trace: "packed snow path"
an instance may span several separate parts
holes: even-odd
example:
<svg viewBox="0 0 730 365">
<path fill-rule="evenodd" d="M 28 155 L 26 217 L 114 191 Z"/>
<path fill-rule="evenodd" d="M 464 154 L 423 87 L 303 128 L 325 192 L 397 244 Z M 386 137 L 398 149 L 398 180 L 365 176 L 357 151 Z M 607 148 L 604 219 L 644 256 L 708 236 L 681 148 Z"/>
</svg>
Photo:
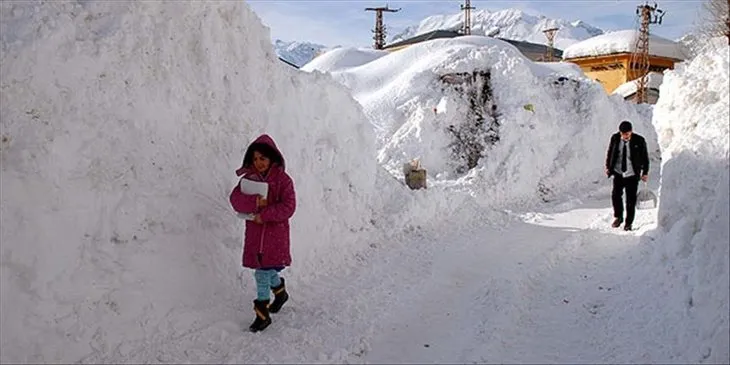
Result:
<svg viewBox="0 0 730 365">
<path fill-rule="evenodd" d="M 647 332 L 647 317 L 640 314 L 641 308 L 631 308 L 631 299 L 641 297 L 629 280 L 631 271 L 640 255 L 642 239 L 636 234 L 606 228 L 611 220 L 610 209 L 585 207 L 561 213 L 521 215 L 530 223 L 511 220 L 501 228 L 472 222 L 471 227 L 440 243 L 445 247 L 434 248 L 430 270 L 415 286 L 399 293 L 398 302 L 379 319 L 382 324 L 364 361 L 378 363 L 502 363 L 506 362 L 529 363 L 554 362 L 561 363 L 632 362 L 653 360 L 640 349 L 658 349 L 655 343 L 636 343 L 638 332 L 656 340 L 657 334 Z M 637 313 L 622 313 L 629 310 Z"/>
<path fill-rule="evenodd" d="M 550 213 L 485 213 L 468 222 L 415 230 L 397 242 L 374 243 L 352 265 L 324 268 L 317 280 L 290 287 L 292 298 L 265 332 L 252 335 L 245 330 L 252 319 L 250 300 L 253 290 L 249 273 L 243 273 L 244 291 L 219 300 L 201 316 L 179 315 L 188 321 L 161 332 L 157 340 L 134 344 L 121 343 L 83 358 L 81 362 L 220 362 L 224 363 L 299 362 L 369 363 L 574 362 L 640 362 L 668 360 L 669 350 L 662 351 L 661 333 L 649 323 L 653 308 L 660 308 L 661 303 L 631 303 L 636 298 L 649 297 L 639 278 L 632 278 L 632 271 L 644 252 L 641 232 L 625 232 L 610 228 L 611 213 L 608 195 L 602 194 L 585 203 L 568 202 L 553 208 Z M 656 211 L 638 211 L 636 226 L 645 231 Z"/>
</svg>

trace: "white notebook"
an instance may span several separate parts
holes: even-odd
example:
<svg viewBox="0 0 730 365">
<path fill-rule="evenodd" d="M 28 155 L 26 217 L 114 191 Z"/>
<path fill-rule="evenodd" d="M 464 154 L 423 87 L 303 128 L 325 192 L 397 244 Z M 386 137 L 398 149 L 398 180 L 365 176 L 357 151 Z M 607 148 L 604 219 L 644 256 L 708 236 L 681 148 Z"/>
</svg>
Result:
<svg viewBox="0 0 730 365">
<path fill-rule="evenodd" d="M 268 184 L 264 182 L 259 182 L 251 180 L 244 178 L 242 178 L 239 185 L 241 190 L 244 194 L 253 195 L 260 195 L 264 197 L 268 197 Z M 253 220 L 255 216 L 254 214 L 246 213 L 238 213 L 237 211 L 237 216 L 242 219 L 249 220 Z"/>
</svg>

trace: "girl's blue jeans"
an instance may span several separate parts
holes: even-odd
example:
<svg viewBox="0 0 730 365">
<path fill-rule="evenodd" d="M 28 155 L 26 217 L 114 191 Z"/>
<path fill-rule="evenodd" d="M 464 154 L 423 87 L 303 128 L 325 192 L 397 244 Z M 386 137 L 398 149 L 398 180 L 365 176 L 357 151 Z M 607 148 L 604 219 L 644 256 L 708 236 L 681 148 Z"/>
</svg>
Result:
<svg viewBox="0 0 730 365">
<path fill-rule="evenodd" d="M 270 296 L 271 288 L 277 287 L 281 284 L 281 280 L 279 274 L 280 269 L 256 269 L 254 274 L 257 290 L 257 300 L 262 301 L 270 301 Z"/>
</svg>

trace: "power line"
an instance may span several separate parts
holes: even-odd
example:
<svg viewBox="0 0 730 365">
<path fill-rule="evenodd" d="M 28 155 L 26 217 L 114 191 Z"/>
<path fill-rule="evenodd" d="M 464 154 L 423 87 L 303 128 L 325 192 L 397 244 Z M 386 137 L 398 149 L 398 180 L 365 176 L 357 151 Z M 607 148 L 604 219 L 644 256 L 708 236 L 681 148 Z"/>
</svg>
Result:
<svg viewBox="0 0 730 365">
<path fill-rule="evenodd" d="M 554 59 L 554 43 L 555 35 L 559 29 L 560 28 L 549 28 L 551 29 L 542 30 L 545 35 L 548 41 L 548 46 L 546 50 L 546 54 L 544 58 L 547 62 L 552 62 Z"/>
<path fill-rule="evenodd" d="M 472 7 L 471 4 L 470 0 L 465 0 L 465 3 L 460 6 L 461 10 L 465 11 L 464 12 L 464 24 L 462 29 L 462 33 L 465 35 L 471 35 L 471 10 L 475 9 L 475 7 Z"/>
<path fill-rule="evenodd" d="M 366 7 L 365 11 L 376 11 L 376 17 L 375 28 L 376 29 L 372 30 L 374 34 L 373 38 L 375 42 L 374 43 L 374 48 L 380 50 L 384 48 L 385 44 L 385 37 L 387 32 L 383 20 L 383 12 L 397 12 L 402 9 L 390 9 L 387 4 L 385 7 L 367 8 Z"/>
<path fill-rule="evenodd" d="M 646 103 L 647 99 L 647 78 L 650 66 L 649 55 L 649 28 L 650 24 L 661 24 L 665 12 L 657 7 L 656 2 L 653 7 L 647 4 L 637 6 L 636 13 L 641 20 L 640 27 L 636 43 L 630 58 L 628 74 L 630 80 L 637 80 L 637 90 L 635 100 L 638 104 Z"/>
</svg>

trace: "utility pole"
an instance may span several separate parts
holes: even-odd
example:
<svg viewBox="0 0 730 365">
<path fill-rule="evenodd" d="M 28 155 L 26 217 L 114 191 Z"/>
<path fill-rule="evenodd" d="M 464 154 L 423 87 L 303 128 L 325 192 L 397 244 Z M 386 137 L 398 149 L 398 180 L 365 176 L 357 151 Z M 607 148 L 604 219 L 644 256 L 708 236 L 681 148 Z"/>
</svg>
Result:
<svg viewBox="0 0 730 365">
<path fill-rule="evenodd" d="M 557 28 L 551 28 L 543 31 L 548 41 L 548 47 L 546 51 L 545 60 L 548 62 L 552 62 L 554 59 L 554 41 L 555 35 L 559 29 Z"/>
<path fill-rule="evenodd" d="M 380 50 L 384 48 L 385 44 L 386 28 L 383 22 L 383 12 L 397 12 L 402 9 L 390 9 L 387 4 L 385 7 L 370 8 L 366 8 L 365 11 L 376 11 L 376 20 L 375 29 L 371 31 L 374 33 L 373 38 L 375 42 L 374 44 L 374 48 Z"/>
<path fill-rule="evenodd" d="M 635 100 L 639 104 L 647 102 L 647 77 L 649 70 L 649 28 L 650 24 L 661 24 L 664 15 L 664 11 L 657 8 L 656 2 L 653 7 L 647 4 L 637 6 L 636 13 L 640 18 L 641 22 L 638 36 L 634 51 L 632 53 L 629 65 L 628 75 L 630 80 L 637 80 L 638 85 Z"/>
<path fill-rule="evenodd" d="M 476 8 L 471 6 L 470 0 L 464 0 L 465 4 L 460 5 L 461 8 L 464 12 L 464 25 L 462 29 L 462 33 L 465 35 L 471 35 L 471 10 L 475 9 Z"/>
</svg>

